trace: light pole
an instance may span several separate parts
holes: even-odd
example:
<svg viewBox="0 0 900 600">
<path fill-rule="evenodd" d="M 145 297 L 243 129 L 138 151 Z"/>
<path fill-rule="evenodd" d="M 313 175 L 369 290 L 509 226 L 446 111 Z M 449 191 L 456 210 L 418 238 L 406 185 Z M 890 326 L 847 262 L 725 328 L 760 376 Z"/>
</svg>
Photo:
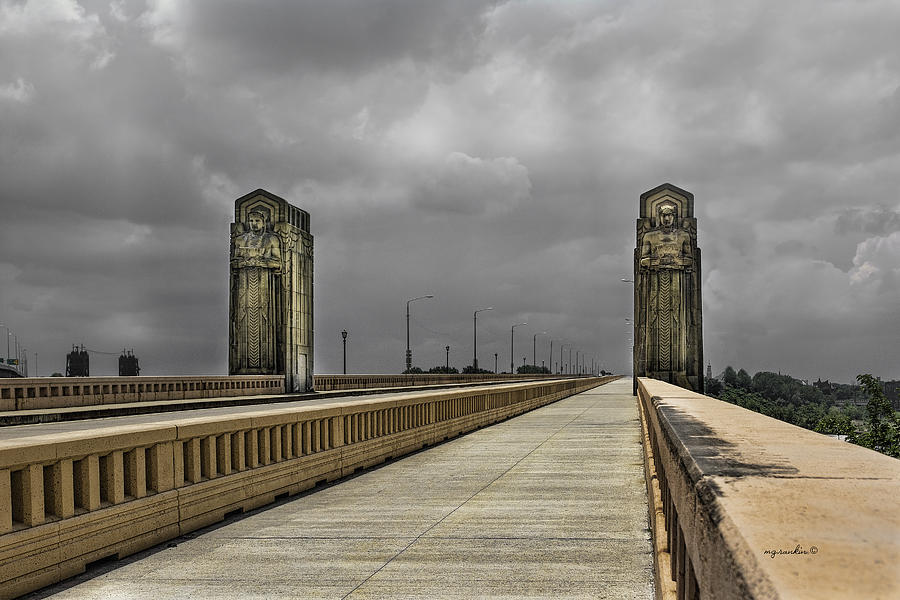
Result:
<svg viewBox="0 0 900 600">
<path fill-rule="evenodd" d="M 494 373 L 497 374 L 498 372 L 498 353 L 494 353 L 495 359 L 495 368 Z"/>
<path fill-rule="evenodd" d="M 632 336 L 631 341 L 632 345 L 631 350 L 631 365 L 633 385 L 633 395 L 637 397 L 637 371 L 635 347 L 637 340 L 637 333 L 634 321 L 631 321 Z M 637 318 L 634 312 L 636 310 L 637 294 L 637 287 L 635 282 L 633 279 L 625 278 L 620 278 L 621 282 L 631 284 L 633 288 L 633 318 Z"/>
<path fill-rule="evenodd" d="M 514 362 L 514 329 L 519 326 L 527 325 L 527 321 L 522 323 L 516 324 L 511 327 L 511 349 L 510 353 L 511 361 L 511 368 L 510 372 L 512 375 L 515 371 Z"/>
<path fill-rule="evenodd" d="M 575 374 L 580 374 L 579 365 L 579 350 L 576 350 L 575 370 Z"/>
<path fill-rule="evenodd" d="M 548 331 L 543 331 L 541 332 L 535 333 L 533 337 L 533 363 L 536 367 L 536 336 L 540 334 L 546 334 L 547 332 Z"/>
<path fill-rule="evenodd" d="M 568 359 L 568 364 L 567 362 L 569 374 L 571 374 L 572 368 L 572 358 L 571 354 L 572 350 L 571 344 L 568 348 L 569 352 Z"/>
<path fill-rule="evenodd" d="M 342 330 L 341 334 L 343 343 L 343 374 L 346 375 L 347 371 L 347 362 L 346 358 L 347 356 L 346 352 L 347 348 L 347 339 L 348 333 L 346 330 Z"/>
<path fill-rule="evenodd" d="M 446 371 L 449 375 L 449 356 L 450 346 L 448 345 L 445 347 L 446 351 Z"/>
<path fill-rule="evenodd" d="M 473 314 L 473 361 L 472 365 L 474 370 L 477 374 L 478 369 L 477 348 L 477 313 L 485 311 L 493 310 L 493 307 L 486 307 L 488 308 L 479 309 L 475 310 Z"/>
<path fill-rule="evenodd" d="M 547 364 L 549 369 L 552 375 L 553 359 L 552 361 L 553 353 L 553 341 L 551 337 L 550 343 L 550 347 L 548 360 Z"/>
<path fill-rule="evenodd" d="M 558 366 L 558 370 L 560 374 L 564 374 L 565 368 L 564 370 L 563 363 L 563 350 L 566 346 L 566 344 L 562 344 L 560 347 L 560 357 Z"/>
<path fill-rule="evenodd" d="M 411 302 L 423 299 L 431 299 L 435 296 L 430 294 L 414 298 L 407 300 L 406 305 L 406 332 L 407 336 L 406 363 L 406 371 L 409 371 L 412 367 L 412 355 L 410 347 L 410 335 L 409 330 L 410 310 L 409 306 Z"/>
<path fill-rule="evenodd" d="M 9 346 L 9 339 L 10 331 L 8 327 L 4 323 L 0 323 L 0 327 L 1 326 L 5 328 L 7 332 L 6 341 L 7 348 L 6 355 L 6 360 L 8 363 L 10 347 Z"/>
</svg>

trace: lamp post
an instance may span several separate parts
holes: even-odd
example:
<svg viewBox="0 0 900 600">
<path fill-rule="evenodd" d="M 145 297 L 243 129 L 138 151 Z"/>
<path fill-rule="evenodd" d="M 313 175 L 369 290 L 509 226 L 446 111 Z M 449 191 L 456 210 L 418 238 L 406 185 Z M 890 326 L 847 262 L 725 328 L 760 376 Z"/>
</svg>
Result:
<svg viewBox="0 0 900 600">
<path fill-rule="evenodd" d="M 548 331 L 543 331 L 541 332 L 535 333 L 533 337 L 533 363 L 536 367 L 536 336 L 540 334 L 546 334 L 547 332 Z"/>
<path fill-rule="evenodd" d="M 563 363 L 563 350 L 566 346 L 566 344 L 562 344 L 560 347 L 560 357 L 558 366 L 558 370 L 560 374 L 564 374 L 565 368 L 564 370 Z"/>
<path fill-rule="evenodd" d="M 411 302 L 423 299 L 431 299 L 435 297 L 431 294 L 414 298 L 407 300 L 406 305 L 406 334 L 407 339 L 406 360 L 406 370 L 409 371 L 412 367 L 412 355 L 410 347 L 410 336 L 409 329 L 410 311 L 409 306 Z"/>
<path fill-rule="evenodd" d="M 631 344 L 631 358 L 632 365 L 631 365 L 633 385 L 633 395 L 637 397 L 637 368 L 635 354 L 635 347 L 637 339 L 637 333 L 634 321 L 631 321 L 632 331 Z M 637 298 L 637 289 L 635 280 L 628 278 L 620 278 L 621 282 L 631 284 L 633 288 L 633 310 L 635 310 Z M 637 317 L 636 316 L 633 311 L 633 319 Z"/>
<path fill-rule="evenodd" d="M 568 364 L 567 362 L 569 374 L 571 374 L 572 368 L 572 358 L 571 354 L 572 350 L 571 344 L 568 348 L 569 352 L 568 359 Z"/>
<path fill-rule="evenodd" d="M 576 350 L 575 370 L 575 374 L 580 374 L 579 365 L 579 350 Z"/>
<path fill-rule="evenodd" d="M 514 329 L 519 326 L 527 325 L 527 321 L 522 323 L 516 324 L 511 327 L 511 348 L 510 352 L 511 366 L 510 374 L 513 374 L 515 372 L 514 361 Z"/>
<path fill-rule="evenodd" d="M 446 371 L 449 375 L 449 355 L 450 347 L 448 344 L 445 348 L 446 352 Z"/>
<path fill-rule="evenodd" d="M 346 375 L 347 371 L 347 359 L 346 361 L 347 356 L 346 352 L 347 348 L 347 339 L 348 333 L 346 330 L 342 330 L 341 334 L 343 343 L 343 374 Z"/>
<path fill-rule="evenodd" d="M 4 327 L 5 328 L 7 332 L 6 341 L 7 348 L 6 355 L 6 359 L 8 363 L 10 347 L 9 346 L 9 339 L 10 331 L 8 327 L 4 323 L 0 323 L 0 327 Z"/>
<path fill-rule="evenodd" d="M 552 375 L 553 359 L 552 361 L 553 353 L 553 341 L 551 337 L 550 343 L 550 347 L 548 360 L 547 364 L 549 369 Z"/>
<path fill-rule="evenodd" d="M 493 310 L 493 307 L 486 307 L 488 308 L 479 309 L 475 310 L 473 314 L 473 360 L 472 365 L 475 372 L 477 373 L 478 368 L 477 349 L 477 313 L 485 311 Z"/>
<path fill-rule="evenodd" d="M 498 353 L 494 353 L 495 361 L 495 366 L 494 373 L 497 374 L 498 372 Z"/>
</svg>

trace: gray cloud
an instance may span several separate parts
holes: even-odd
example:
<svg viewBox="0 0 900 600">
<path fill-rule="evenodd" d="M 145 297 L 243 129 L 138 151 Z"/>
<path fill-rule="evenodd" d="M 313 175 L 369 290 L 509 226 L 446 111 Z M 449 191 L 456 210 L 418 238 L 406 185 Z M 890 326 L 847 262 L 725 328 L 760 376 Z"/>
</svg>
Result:
<svg viewBox="0 0 900 600">
<path fill-rule="evenodd" d="M 351 330 L 350 369 L 387 373 L 403 368 L 405 299 L 430 291 L 436 299 L 416 304 L 412 334 L 417 363 L 439 364 L 449 343 L 453 365 L 469 364 L 472 309 L 494 304 L 480 319 L 480 358 L 508 364 L 509 326 L 526 319 L 515 345 L 530 351 L 534 332 L 546 350 L 564 340 L 620 371 L 627 366 L 631 288 L 618 280 L 630 275 L 638 195 L 666 180 L 695 192 L 704 270 L 706 352 L 717 372 L 727 364 L 849 381 L 859 371 L 897 378 L 898 199 L 900 176 L 900 67 L 896 44 L 900 7 L 888 0 L 849 5 L 838 2 L 724 4 L 700 0 L 662 6 L 628 2 L 482 2 L 356 1 L 275 3 L 35 0 L 0 0 L 0 208 L 0 317 L 40 356 L 43 373 L 61 369 L 66 346 L 79 341 L 99 351 L 134 347 L 147 373 L 225 371 L 227 230 L 236 197 L 262 186 L 309 211 L 316 240 L 316 346 L 319 371 L 340 369 L 340 329 Z"/>
</svg>

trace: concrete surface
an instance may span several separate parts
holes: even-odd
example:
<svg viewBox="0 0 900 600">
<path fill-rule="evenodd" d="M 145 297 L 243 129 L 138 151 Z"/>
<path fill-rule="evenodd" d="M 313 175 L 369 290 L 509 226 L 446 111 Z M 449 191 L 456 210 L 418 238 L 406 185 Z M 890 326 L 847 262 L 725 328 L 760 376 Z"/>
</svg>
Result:
<svg viewBox="0 0 900 600">
<path fill-rule="evenodd" d="M 92 572 L 27 597 L 65 599 L 124 598 L 161 600 L 171 598 L 653 598 L 652 559 L 637 410 L 629 380 L 617 381 L 465 436 L 265 510 L 183 538 L 125 560 L 118 567 L 100 575 Z"/>
<path fill-rule="evenodd" d="M 675 560 L 687 575 L 676 582 L 688 589 L 694 579 L 701 598 L 734 599 L 762 598 L 805 599 L 900 599 L 900 545 L 900 460 L 659 381 L 639 378 L 639 387 L 655 452 L 654 463 L 669 506 L 664 507 L 667 517 L 674 515 L 677 528 L 658 533 L 670 541 L 677 538 L 681 547 Z"/>
</svg>

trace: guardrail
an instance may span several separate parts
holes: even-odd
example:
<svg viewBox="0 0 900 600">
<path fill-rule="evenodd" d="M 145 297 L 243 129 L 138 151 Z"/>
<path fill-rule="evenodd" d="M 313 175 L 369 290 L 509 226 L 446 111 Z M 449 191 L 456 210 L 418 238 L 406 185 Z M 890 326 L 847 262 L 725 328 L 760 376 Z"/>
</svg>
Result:
<svg viewBox="0 0 900 600">
<path fill-rule="evenodd" d="M 124 556 L 218 521 L 233 513 L 248 510 L 421 448 L 528 411 L 605 383 L 615 377 L 605 377 L 498 385 L 490 388 L 423 392 L 394 399 L 362 399 L 304 406 L 270 408 L 227 416 L 161 417 L 157 421 L 118 426 L 110 420 L 94 422 L 94 428 L 0 440 L 0 598 L 11 598 L 82 572 L 87 564 L 112 556 Z"/>
<path fill-rule="evenodd" d="M 806 430 L 751 411 L 656 380 L 641 378 L 638 382 L 651 522 L 656 558 L 657 597 L 661 599 L 876 598 L 900 598 L 900 516 L 896 499 L 900 489 L 900 461 L 882 454 Z"/>
<path fill-rule="evenodd" d="M 196 376 L 132 377 L 0 378 L 0 412 L 36 409 L 47 409 L 129 403 L 225 397 L 285 394 L 284 375 L 261 375 L 257 376 Z M 495 374 L 463 375 L 402 374 L 398 375 L 318 375 L 313 378 L 316 391 L 332 391 L 358 389 L 385 388 L 496 381 L 519 381 L 541 379 L 558 379 L 577 376 L 523 375 Z"/>
</svg>

